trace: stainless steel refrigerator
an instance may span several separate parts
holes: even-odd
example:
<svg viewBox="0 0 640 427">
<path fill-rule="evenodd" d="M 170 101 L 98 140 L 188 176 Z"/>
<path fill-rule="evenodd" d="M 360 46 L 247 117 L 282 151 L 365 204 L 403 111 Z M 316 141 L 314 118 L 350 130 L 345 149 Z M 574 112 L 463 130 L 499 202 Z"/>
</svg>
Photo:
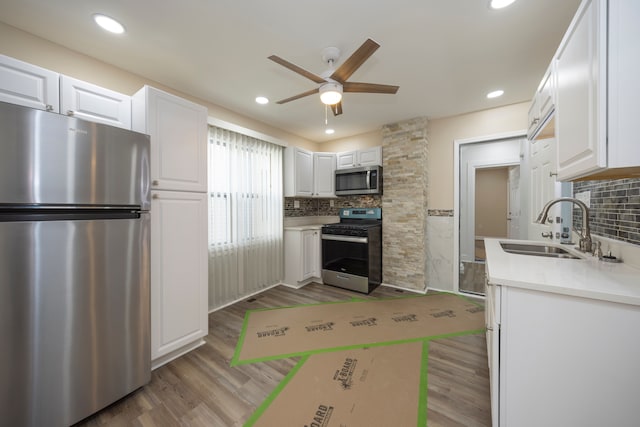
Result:
<svg viewBox="0 0 640 427">
<path fill-rule="evenodd" d="M 14 426 L 65 426 L 75 423 L 142 386 L 150 380 L 150 321 L 149 142 L 148 135 L 61 115 L 0 102 L 0 424 Z"/>
</svg>

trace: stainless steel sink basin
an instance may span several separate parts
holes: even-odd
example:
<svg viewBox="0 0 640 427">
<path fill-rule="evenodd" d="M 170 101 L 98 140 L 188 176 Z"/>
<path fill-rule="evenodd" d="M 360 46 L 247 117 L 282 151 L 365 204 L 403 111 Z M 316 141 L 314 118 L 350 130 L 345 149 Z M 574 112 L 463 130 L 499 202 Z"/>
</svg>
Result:
<svg viewBox="0 0 640 427">
<path fill-rule="evenodd" d="M 554 246 L 550 246 L 543 244 L 499 242 L 505 252 L 516 254 L 559 258 L 580 259 L 579 257 L 566 250 L 566 249 Z"/>
</svg>

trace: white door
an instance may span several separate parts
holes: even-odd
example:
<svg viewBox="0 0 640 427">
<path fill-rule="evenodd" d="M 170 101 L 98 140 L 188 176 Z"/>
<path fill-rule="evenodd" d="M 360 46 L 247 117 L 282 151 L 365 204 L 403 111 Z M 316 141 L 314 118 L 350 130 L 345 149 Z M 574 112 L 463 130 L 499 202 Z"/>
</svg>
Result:
<svg viewBox="0 0 640 427">
<path fill-rule="evenodd" d="M 508 225 L 508 237 L 511 239 L 518 239 L 522 238 L 520 225 L 521 215 L 520 181 L 520 166 L 514 166 L 509 168 L 508 188 L 508 211 L 507 215 Z"/>
<path fill-rule="evenodd" d="M 534 222 L 547 202 L 561 195 L 560 186 L 556 181 L 555 163 L 556 159 L 556 140 L 552 138 L 536 141 L 532 141 L 531 157 L 530 162 L 530 182 L 531 188 L 530 195 L 531 199 L 529 205 L 531 210 L 529 215 L 530 221 L 528 225 L 528 238 L 535 240 L 548 239 L 542 237 L 542 233 L 552 232 L 550 224 L 538 224 Z M 560 217 L 561 207 L 558 203 L 550 211 L 549 216 L 553 218 Z"/>
</svg>

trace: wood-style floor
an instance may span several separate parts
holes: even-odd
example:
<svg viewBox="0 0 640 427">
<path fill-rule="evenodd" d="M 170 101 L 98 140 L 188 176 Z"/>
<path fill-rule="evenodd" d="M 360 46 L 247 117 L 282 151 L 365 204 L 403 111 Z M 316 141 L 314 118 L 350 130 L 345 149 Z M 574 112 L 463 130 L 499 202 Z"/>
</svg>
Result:
<svg viewBox="0 0 640 427">
<path fill-rule="evenodd" d="M 320 302 L 347 300 L 353 297 L 372 298 L 400 296 L 404 294 L 390 287 L 379 287 L 368 296 L 324 285 L 312 284 L 298 290 L 279 286 L 209 315 L 209 334 L 206 338 L 206 344 L 186 355 L 152 372 L 151 383 L 75 426 L 194 426 L 221 427 L 242 426 L 250 416 L 297 362 L 298 357 L 230 367 L 246 310 L 269 307 L 287 306 Z M 478 426 L 491 426 L 487 357 L 484 335 L 472 335 L 431 341 L 429 345 L 428 368 L 427 419 L 429 427 Z M 389 396 L 389 410 L 393 410 L 393 396 Z"/>
</svg>

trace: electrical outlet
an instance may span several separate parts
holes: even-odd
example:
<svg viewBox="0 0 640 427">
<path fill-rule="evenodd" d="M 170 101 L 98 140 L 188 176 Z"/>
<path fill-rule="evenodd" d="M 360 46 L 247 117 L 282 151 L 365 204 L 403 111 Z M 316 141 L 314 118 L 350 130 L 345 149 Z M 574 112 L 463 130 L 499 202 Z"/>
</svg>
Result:
<svg viewBox="0 0 640 427">
<path fill-rule="evenodd" d="M 334 207 L 335 206 L 335 202 L 332 198 L 330 201 L 330 207 Z"/>
<path fill-rule="evenodd" d="M 295 209 L 299 209 L 300 207 L 300 201 L 296 200 L 294 200 L 294 207 Z"/>
<path fill-rule="evenodd" d="M 590 198 L 591 192 L 590 190 L 582 192 L 576 193 L 575 198 L 583 202 L 587 207 L 591 207 L 590 204 Z"/>
</svg>

